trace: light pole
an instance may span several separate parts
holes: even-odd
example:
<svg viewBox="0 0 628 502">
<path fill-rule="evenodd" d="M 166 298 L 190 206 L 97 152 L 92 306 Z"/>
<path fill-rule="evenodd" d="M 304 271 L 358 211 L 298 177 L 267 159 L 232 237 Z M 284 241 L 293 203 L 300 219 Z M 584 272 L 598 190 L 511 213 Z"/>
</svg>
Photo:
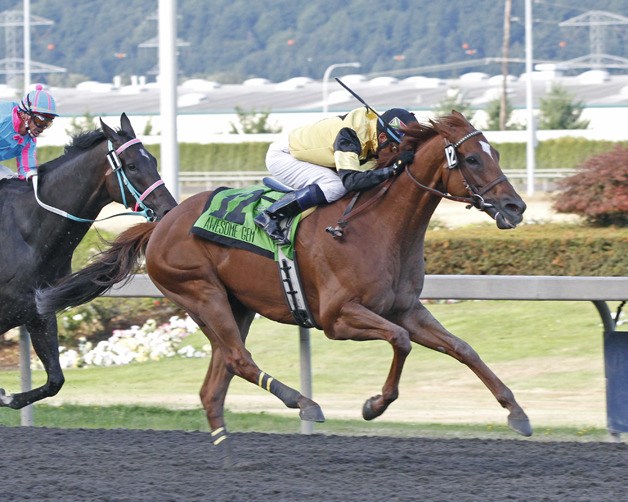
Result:
<svg viewBox="0 0 628 502">
<path fill-rule="evenodd" d="M 534 185 L 535 179 L 535 159 L 536 137 L 533 100 L 533 74 L 533 31 L 532 27 L 533 23 L 532 14 L 532 0 L 525 0 L 525 38 L 526 72 L 527 76 L 526 83 L 527 130 L 528 134 L 526 153 L 527 179 L 527 196 L 533 196 L 535 189 Z"/>
<path fill-rule="evenodd" d="M 328 84 L 329 78 L 333 70 L 340 67 L 352 67 L 357 68 L 362 65 L 358 62 L 351 62 L 349 63 L 343 63 L 333 64 L 327 67 L 324 73 L 323 77 L 322 88 L 323 110 L 324 114 L 328 112 L 328 104 L 327 100 L 328 94 Z"/>
</svg>

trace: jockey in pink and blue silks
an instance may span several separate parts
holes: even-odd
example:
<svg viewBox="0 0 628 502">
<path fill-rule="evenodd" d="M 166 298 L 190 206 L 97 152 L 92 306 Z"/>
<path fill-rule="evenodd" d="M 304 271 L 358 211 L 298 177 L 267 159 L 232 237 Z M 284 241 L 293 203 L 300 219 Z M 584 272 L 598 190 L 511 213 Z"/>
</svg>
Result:
<svg viewBox="0 0 628 502">
<path fill-rule="evenodd" d="M 44 130 L 52 125 L 53 119 L 57 117 L 55 100 L 49 93 L 44 90 L 42 85 L 38 84 L 34 90 L 27 93 L 19 103 L 13 102 L 0 101 L 0 162 L 14 158 L 16 159 L 18 178 L 27 179 L 36 174 L 37 167 L 36 152 L 36 144 L 37 138 Z M 7 168 L 0 165 L 0 176 L 14 173 Z"/>
</svg>

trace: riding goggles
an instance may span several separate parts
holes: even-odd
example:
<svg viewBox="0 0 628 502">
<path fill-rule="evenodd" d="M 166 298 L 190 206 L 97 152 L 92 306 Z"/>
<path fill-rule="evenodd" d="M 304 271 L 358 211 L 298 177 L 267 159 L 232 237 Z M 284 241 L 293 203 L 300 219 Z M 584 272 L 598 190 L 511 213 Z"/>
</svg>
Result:
<svg viewBox="0 0 628 502">
<path fill-rule="evenodd" d="M 31 113 L 30 116 L 35 126 L 42 130 L 46 129 L 51 126 L 54 119 L 54 117 L 41 115 L 35 113 Z"/>
</svg>

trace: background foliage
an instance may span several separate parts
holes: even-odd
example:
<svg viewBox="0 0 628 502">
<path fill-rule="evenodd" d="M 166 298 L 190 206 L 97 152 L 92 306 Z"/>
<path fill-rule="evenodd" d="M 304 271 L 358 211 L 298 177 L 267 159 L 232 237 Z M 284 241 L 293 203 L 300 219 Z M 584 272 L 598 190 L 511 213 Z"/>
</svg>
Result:
<svg viewBox="0 0 628 502">
<path fill-rule="evenodd" d="M 331 2 L 324 0 L 275 0 L 271 2 L 253 2 L 249 0 L 178 0 L 178 36 L 190 45 L 179 48 L 178 62 L 181 78 L 202 77 L 227 83 L 254 77 L 264 77 L 276 82 L 297 76 L 320 79 L 328 65 L 340 62 L 360 61 L 360 73 L 393 72 L 433 65 L 501 56 L 502 47 L 504 2 L 491 0 L 437 2 L 425 0 L 396 0 Z M 157 36 L 158 0 L 60 2 L 56 0 L 31 0 L 31 14 L 55 21 L 53 25 L 32 27 L 32 56 L 34 60 L 66 68 L 68 73 L 50 78 L 110 82 L 118 74 L 128 83 L 130 75 L 150 75 L 158 61 L 156 47 L 138 47 Z M 534 33 L 534 57 L 539 60 L 563 61 L 590 54 L 588 27 L 558 27 L 559 23 L 593 9 L 589 0 L 533 1 Z M 523 59 L 525 54 L 524 1 L 518 0 L 512 2 L 512 16 L 510 57 Z M 605 53 L 625 57 L 626 28 L 613 26 L 605 30 Z M 595 9 L 628 17 L 628 3 L 623 0 L 597 0 Z M 0 0 L 0 10 L 19 9 L 22 2 Z M 493 74 L 501 73 L 499 64 L 482 65 L 478 69 Z M 433 76 L 452 77 L 471 69 L 435 72 Z M 516 75 L 524 71 L 524 63 L 512 63 L 511 72 Z"/>
<path fill-rule="evenodd" d="M 564 87 L 557 85 L 553 85 L 545 98 L 540 98 L 540 112 L 539 129 L 558 130 L 581 129 L 585 129 L 589 126 L 589 121 L 580 118 L 583 110 L 583 106 L 581 102 L 575 101 L 568 91 Z"/>
<path fill-rule="evenodd" d="M 426 274 L 528 275 L 626 276 L 626 257 L 628 253 L 628 228 L 589 228 L 573 225 L 544 224 L 540 225 L 523 225 L 513 231 L 496 231 L 492 224 L 463 231 L 440 229 L 429 232 L 425 244 Z"/>
<path fill-rule="evenodd" d="M 617 146 L 614 150 L 592 157 L 585 162 L 577 173 L 558 182 L 563 194 L 555 201 L 555 209 L 560 212 L 578 214 L 594 225 L 606 226 L 611 225 L 628 226 L 628 151 L 626 147 Z"/>
</svg>

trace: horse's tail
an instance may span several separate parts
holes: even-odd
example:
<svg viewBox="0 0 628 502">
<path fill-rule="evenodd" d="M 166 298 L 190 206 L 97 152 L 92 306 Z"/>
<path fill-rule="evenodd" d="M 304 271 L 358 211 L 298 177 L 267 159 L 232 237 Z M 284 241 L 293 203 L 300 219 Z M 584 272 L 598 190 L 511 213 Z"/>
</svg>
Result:
<svg viewBox="0 0 628 502">
<path fill-rule="evenodd" d="M 97 255 L 92 263 L 86 267 L 63 278 L 52 286 L 36 291 L 36 297 L 37 311 L 41 314 L 53 313 L 69 307 L 75 307 L 86 303 L 96 298 L 118 283 L 130 279 L 132 273 L 137 267 L 139 260 L 144 254 L 150 237 L 157 223 L 148 222 L 135 225 L 122 233 L 115 239 L 110 247 Z"/>
</svg>

